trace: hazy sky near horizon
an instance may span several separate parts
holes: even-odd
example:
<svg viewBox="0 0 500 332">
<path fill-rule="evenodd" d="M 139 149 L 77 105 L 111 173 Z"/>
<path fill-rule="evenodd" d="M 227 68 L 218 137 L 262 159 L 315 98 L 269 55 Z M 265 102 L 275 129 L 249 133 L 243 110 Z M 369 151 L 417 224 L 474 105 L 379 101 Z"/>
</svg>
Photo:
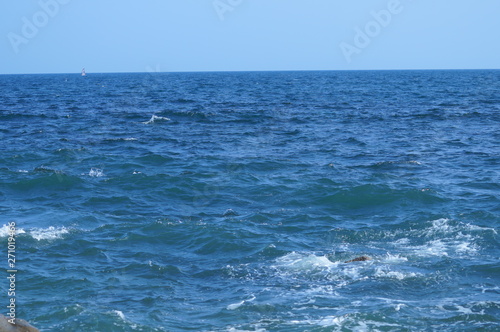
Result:
<svg viewBox="0 0 500 332">
<path fill-rule="evenodd" d="M 148 0 L 141 1 L 115 0 L 38 0 L 34 1 L 4 0 L 0 5 L 0 74 L 33 73 L 64 73 L 79 72 L 83 66 L 89 72 L 203 71 L 407 69 L 500 69 L 500 0 L 465 0 L 443 1 L 419 0 L 373 0 L 369 1 L 325 0 Z"/>
</svg>

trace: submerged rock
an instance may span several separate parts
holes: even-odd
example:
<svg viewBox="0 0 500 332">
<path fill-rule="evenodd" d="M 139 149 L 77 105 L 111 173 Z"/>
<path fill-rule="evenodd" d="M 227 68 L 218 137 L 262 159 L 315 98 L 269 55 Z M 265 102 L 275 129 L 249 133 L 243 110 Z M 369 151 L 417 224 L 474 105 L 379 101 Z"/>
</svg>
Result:
<svg viewBox="0 0 500 332">
<path fill-rule="evenodd" d="M 15 324 L 11 324 L 8 319 L 4 316 L 0 314 L 0 332 L 40 332 L 38 329 L 30 325 L 27 321 L 20 319 L 15 319 Z"/>
<path fill-rule="evenodd" d="M 346 261 L 343 263 L 347 263 L 359 261 L 364 261 L 371 260 L 371 258 L 367 256 L 361 256 L 356 258 L 355 258 L 351 260 Z"/>
</svg>

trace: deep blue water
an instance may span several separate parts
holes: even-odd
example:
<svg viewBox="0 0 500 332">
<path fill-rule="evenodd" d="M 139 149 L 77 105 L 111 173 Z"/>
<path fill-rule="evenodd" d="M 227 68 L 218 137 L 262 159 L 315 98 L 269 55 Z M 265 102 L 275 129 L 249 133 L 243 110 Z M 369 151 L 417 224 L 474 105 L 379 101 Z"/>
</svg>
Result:
<svg viewBox="0 0 500 332">
<path fill-rule="evenodd" d="M 3 257 L 7 255 L 7 222 L 17 223 L 17 314 L 43 331 L 500 331 L 500 253 L 498 229 L 500 225 L 500 71 L 362 71 L 358 72 L 292 72 L 129 74 L 8 75 L 0 76 L 0 235 Z M 7 314 L 7 278 L 0 285 L 3 313 Z M 364 262 L 342 263 L 363 254 L 373 259 Z"/>
</svg>

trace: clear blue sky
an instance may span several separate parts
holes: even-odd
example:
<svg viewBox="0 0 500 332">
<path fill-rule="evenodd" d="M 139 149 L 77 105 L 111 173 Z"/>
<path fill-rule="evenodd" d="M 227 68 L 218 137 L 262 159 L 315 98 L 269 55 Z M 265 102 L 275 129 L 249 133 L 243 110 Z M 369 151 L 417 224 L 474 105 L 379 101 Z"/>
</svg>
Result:
<svg viewBox="0 0 500 332">
<path fill-rule="evenodd" d="M 159 0 L 2 0 L 0 6 L 0 74 L 23 73 L 58 73 L 79 72 L 83 66 L 88 72 L 142 72 L 150 70 L 169 71 L 311 70 L 385 69 L 463 69 L 500 68 L 500 0 L 460 0 L 446 1 L 424 0 Z"/>
</svg>

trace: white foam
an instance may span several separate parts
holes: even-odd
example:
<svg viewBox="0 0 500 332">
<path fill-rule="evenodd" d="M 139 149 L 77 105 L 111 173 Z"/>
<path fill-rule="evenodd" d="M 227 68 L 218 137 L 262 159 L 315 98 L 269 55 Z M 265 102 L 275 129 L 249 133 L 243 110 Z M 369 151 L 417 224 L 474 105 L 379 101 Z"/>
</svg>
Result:
<svg viewBox="0 0 500 332">
<path fill-rule="evenodd" d="M 301 270 L 306 271 L 313 270 L 319 268 L 328 268 L 335 267 L 339 264 L 331 261 L 325 256 L 317 256 L 313 254 L 305 255 L 293 252 L 277 259 L 278 267 L 280 267 L 291 270 Z"/>
<path fill-rule="evenodd" d="M 170 119 L 171 118 L 164 117 L 153 115 L 152 115 L 151 119 L 145 122 L 142 123 L 145 124 L 151 124 L 158 120 L 162 120 L 169 121 Z"/>
<path fill-rule="evenodd" d="M 44 240 L 51 240 L 58 239 L 62 238 L 63 235 L 69 233 L 69 230 L 64 227 L 60 227 L 56 228 L 57 227 L 49 226 L 51 227 L 44 229 L 38 228 L 32 229 L 29 233 L 33 238 L 39 241 Z"/>
<path fill-rule="evenodd" d="M 125 321 L 126 319 L 126 318 L 122 311 L 117 310 L 113 310 L 113 314 L 114 313 L 120 318 Z"/>
<path fill-rule="evenodd" d="M 477 226 L 477 225 L 466 224 L 466 229 L 473 231 L 490 231 L 494 233 L 495 234 L 497 234 L 497 231 L 493 228 Z"/>
<path fill-rule="evenodd" d="M 342 325 L 346 319 L 345 317 L 328 316 L 322 319 L 317 322 L 317 325 L 326 327 L 331 326 L 342 326 Z"/>
<path fill-rule="evenodd" d="M 445 218 L 435 220 L 431 221 L 432 225 L 432 227 L 431 227 L 425 231 L 426 236 L 431 236 L 436 234 L 437 233 L 449 233 L 453 231 L 453 227 L 449 225 L 449 219 Z"/>
<path fill-rule="evenodd" d="M 449 303 L 451 304 L 440 304 L 436 306 L 439 310 L 445 311 L 449 311 L 458 312 L 467 315 L 475 314 L 478 315 L 484 315 L 485 313 L 484 309 L 483 309 L 479 311 L 474 311 L 473 308 L 476 307 L 482 307 L 484 303 L 485 302 L 478 302 L 474 303 L 471 303 L 469 308 L 461 305 L 455 304 Z M 458 299 L 448 299 L 449 302 L 454 302 Z"/>
<path fill-rule="evenodd" d="M 227 306 L 227 310 L 235 310 L 242 306 L 244 303 L 245 305 L 245 301 L 243 301 L 233 304 L 231 304 Z"/>
<path fill-rule="evenodd" d="M 243 305 L 248 302 L 251 302 L 255 300 L 256 298 L 256 297 L 252 295 L 252 298 L 248 300 L 244 300 L 240 302 L 228 305 L 227 308 L 227 310 L 235 310 L 242 306 Z"/>
<path fill-rule="evenodd" d="M 368 320 L 366 321 L 360 321 L 353 316 L 352 317 L 348 314 L 341 316 L 328 316 L 321 318 L 317 319 L 297 320 L 293 320 L 287 323 L 289 324 L 298 325 L 310 325 L 317 326 L 334 328 L 334 330 L 339 330 L 347 327 L 344 325 L 355 323 L 358 325 L 356 326 L 349 326 L 349 330 L 358 332 L 365 331 L 377 331 L 377 328 L 385 328 L 390 327 L 397 328 L 401 328 L 401 326 L 396 324 L 386 323 L 382 323 L 375 321 Z"/>
<path fill-rule="evenodd" d="M 395 311 L 400 311 L 401 309 L 402 308 L 407 306 L 408 305 L 401 303 L 399 303 L 394 306 Z"/>
<path fill-rule="evenodd" d="M 476 285 L 473 287 L 480 289 L 483 294 L 487 292 L 499 293 L 500 291 L 500 287 L 498 286 L 489 287 L 481 285 Z"/>
<path fill-rule="evenodd" d="M 369 277 L 367 276 L 362 277 L 360 274 L 362 270 L 362 265 L 360 264 L 353 264 L 346 268 L 342 271 L 342 272 L 344 276 L 352 280 L 358 280 L 358 281 L 367 279 Z M 347 281 L 346 283 L 343 285 L 347 285 Z"/>
<path fill-rule="evenodd" d="M 417 231 L 411 231 L 415 236 L 413 240 L 409 240 L 413 237 L 398 239 L 392 243 L 406 252 L 411 251 L 416 255 L 422 257 L 441 256 L 445 257 L 454 256 L 460 257 L 477 254 L 479 249 L 475 243 L 477 236 L 470 234 L 463 234 L 468 231 L 489 230 L 493 230 L 465 224 L 461 224 L 455 225 L 451 224 L 449 219 L 445 218 L 430 221 L 431 226 L 425 229 Z M 415 240 L 422 238 L 427 240 L 425 243 L 417 245 L 413 244 Z"/>
<path fill-rule="evenodd" d="M 91 169 L 88 174 L 91 177 L 101 177 L 105 175 L 103 172 L 103 170 L 98 168 L 91 168 Z"/>
<path fill-rule="evenodd" d="M 397 271 L 386 271 L 382 268 L 381 267 L 377 267 L 375 271 L 375 277 L 383 278 L 387 278 L 401 280 L 408 278 L 413 278 L 418 276 L 419 274 L 413 272 L 407 273 L 405 273 Z"/>
<path fill-rule="evenodd" d="M 460 234 L 453 238 L 446 238 L 430 241 L 423 245 L 417 246 L 406 246 L 406 248 L 414 251 L 416 255 L 421 257 L 440 256 L 444 257 L 455 256 L 461 257 L 469 255 L 476 255 L 478 251 L 478 246 L 473 243 L 473 236 Z"/>
<path fill-rule="evenodd" d="M 398 254 L 395 255 L 387 254 L 385 258 L 382 261 L 382 262 L 387 263 L 397 264 L 398 263 L 406 262 L 409 260 L 405 257 L 403 257 Z"/>
<path fill-rule="evenodd" d="M 454 244 L 454 247 L 457 253 L 462 254 L 476 254 L 478 250 L 478 247 L 470 241 L 466 241 L 462 242 L 458 242 Z M 470 238 L 472 237 L 468 236 L 466 236 Z"/>
<path fill-rule="evenodd" d="M 276 259 L 275 264 L 270 266 L 273 272 L 284 278 L 309 278 L 314 276 L 316 278 L 323 278 L 333 283 L 336 288 L 344 287 L 354 280 L 360 281 L 368 278 L 374 262 L 372 261 L 363 262 L 358 264 L 346 264 L 341 261 L 333 262 L 323 255 L 316 255 L 308 253 L 301 253 L 293 252 Z M 331 295 L 335 294 L 335 289 L 322 286 L 318 289 L 314 287 L 301 291 L 316 293 L 314 292 L 327 293 Z"/>
<path fill-rule="evenodd" d="M 431 221 L 432 226 L 427 229 L 423 232 L 426 236 L 431 237 L 438 235 L 452 235 L 456 233 L 456 237 L 470 237 L 470 235 L 465 235 L 462 233 L 463 231 L 480 230 L 489 230 L 494 231 L 494 229 L 488 228 L 484 228 L 468 224 L 461 224 L 454 226 L 449 223 L 451 219 L 444 218 Z"/>
<path fill-rule="evenodd" d="M 394 240 L 394 244 L 399 245 L 405 245 L 410 243 L 410 240 L 407 238 L 403 238 L 399 239 L 395 241 Z"/>
<path fill-rule="evenodd" d="M 360 321 L 358 326 L 353 328 L 353 331 L 359 332 L 380 331 L 376 328 L 384 328 L 385 331 L 389 327 L 393 327 L 398 329 L 395 330 L 400 330 L 402 329 L 400 325 L 396 324 L 392 324 L 387 322 L 382 323 L 375 321 L 367 320 L 366 322 Z M 392 329 L 390 330 L 394 330 L 396 329 Z"/>
<path fill-rule="evenodd" d="M 458 311 L 464 314 L 474 314 L 474 312 L 469 308 L 464 307 L 459 305 L 456 306 L 457 310 Z"/>
<path fill-rule="evenodd" d="M 9 237 L 11 233 L 11 229 L 8 225 L 4 224 L 0 229 L 0 237 Z M 17 228 L 17 226 L 16 225 L 15 232 L 16 230 L 16 235 L 27 233 L 21 228 Z"/>
<path fill-rule="evenodd" d="M 313 325 L 327 327 L 336 326 L 341 327 L 344 322 L 346 321 L 346 317 L 344 316 L 336 317 L 338 316 L 326 316 L 326 317 L 318 319 L 298 320 L 293 320 L 289 322 L 289 324 L 298 325 Z"/>
</svg>

